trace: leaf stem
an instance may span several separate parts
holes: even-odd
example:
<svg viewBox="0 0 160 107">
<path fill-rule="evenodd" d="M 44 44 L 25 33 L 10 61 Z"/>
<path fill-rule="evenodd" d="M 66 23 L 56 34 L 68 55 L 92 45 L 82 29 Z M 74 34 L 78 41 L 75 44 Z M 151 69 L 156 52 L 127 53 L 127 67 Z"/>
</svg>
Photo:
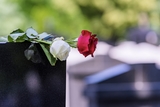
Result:
<svg viewBox="0 0 160 107">
<path fill-rule="evenodd" d="M 37 39 L 34 39 L 35 41 L 39 43 L 42 43 L 50 45 L 53 43 L 50 41 L 41 40 Z"/>
</svg>

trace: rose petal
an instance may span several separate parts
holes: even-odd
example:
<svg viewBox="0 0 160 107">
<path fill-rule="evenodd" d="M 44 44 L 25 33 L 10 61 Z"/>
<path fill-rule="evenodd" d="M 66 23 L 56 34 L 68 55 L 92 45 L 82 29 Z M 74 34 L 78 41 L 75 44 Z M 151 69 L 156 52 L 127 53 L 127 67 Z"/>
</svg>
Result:
<svg viewBox="0 0 160 107">
<path fill-rule="evenodd" d="M 90 32 L 86 30 L 82 30 L 80 37 L 78 39 L 77 45 L 78 51 L 86 57 L 87 56 L 91 54 L 92 58 L 93 56 L 93 54 L 96 48 L 97 43 L 98 39 L 97 40 L 96 35 L 91 35 L 91 32 Z"/>
</svg>

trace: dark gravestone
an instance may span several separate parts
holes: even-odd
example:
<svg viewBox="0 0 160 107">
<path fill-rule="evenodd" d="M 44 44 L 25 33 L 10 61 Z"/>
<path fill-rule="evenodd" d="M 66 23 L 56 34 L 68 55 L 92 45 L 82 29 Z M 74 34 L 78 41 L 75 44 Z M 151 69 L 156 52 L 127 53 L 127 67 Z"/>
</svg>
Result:
<svg viewBox="0 0 160 107">
<path fill-rule="evenodd" d="M 0 107 L 65 107 L 65 98 L 66 76 L 66 62 L 64 61 L 58 61 L 55 66 L 51 66 L 42 50 L 38 44 L 36 44 L 36 47 L 38 55 L 38 59 L 40 59 L 41 63 L 34 63 L 31 61 L 27 60 L 24 54 L 24 52 L 30 45 L 30 43 L 26 42 L 22 43 L 10 43 L 0 44 Z"/>
<path fill-rule="evenodd" d="M 108 78 L 102 81 L 96 82 L 98 83 L 88 84 L 85 88 L 84 92 L 85 96 L 88 98 L 90 105 L 89 103 L 89 107 L 160 107 L 160 70 L 156 68 L 155 64 L 149 63 L 151 64 L 139 64 L 131 65 L 130 64 L 131 68 L 129 71 L 113 77 L 112 78 Z M 118 72 L 122 70 L 121 69 L 117 69 Z M 93 78 L 91 79 L 97 79 L 97 77 Z"/>
</svg>

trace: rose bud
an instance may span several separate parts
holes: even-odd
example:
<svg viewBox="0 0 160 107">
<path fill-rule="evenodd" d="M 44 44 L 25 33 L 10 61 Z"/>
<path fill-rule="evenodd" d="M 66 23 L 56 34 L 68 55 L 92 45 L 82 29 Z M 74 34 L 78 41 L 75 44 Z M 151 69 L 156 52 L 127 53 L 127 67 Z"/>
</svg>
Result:
<svg viewBox="0 0 160 107">
<path fill-rule="evenodd" d="M 98 40 L 96 37 L 96 35 L 92 35 L 91 32 L 90 32 L 86 30 L 82 30 L 81 34 L 78 39 L 77 45 L 78 51 L 86 57 L 89 55 L 91 55 L 93 58 L 93 54 L 96 48 L 96 47 Z"/>
<path fill-rule="evenodd" d="M 70 50 L 70 45 L 66 42 L 62 40 L 64 38 L 55 38 L 53 42 L 50 47 L 50 53 L 56 58 L 57 58 L 62 61 L 66 60 L 69 54 Z"/>
</svg>

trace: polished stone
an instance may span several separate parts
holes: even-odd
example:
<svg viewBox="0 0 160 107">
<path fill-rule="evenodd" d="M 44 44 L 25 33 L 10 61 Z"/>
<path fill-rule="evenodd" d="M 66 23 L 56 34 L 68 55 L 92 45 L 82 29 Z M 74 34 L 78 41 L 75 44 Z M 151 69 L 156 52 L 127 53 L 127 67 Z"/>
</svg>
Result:
<svg viewBox="0 0 160 107">
<path fill-rule="evenodd" d="M 65 107 L 65 99 L 66 77 L 66 62 L 64 61 L 58 61 L 55 66 L 51 66 L 48 61 L 45 55 L 38 44 L 37 43 L 36 47 L 38 54 L 38 58 L 36 59 L 40 59 L 40 63 L 34 63 L 31 61 L 26 59 L 24 52 L 30 45 L 30 43 L 26 42 L 24 43 L 10 43 L 0 44 L 0 107 Z"/>
</svg>

